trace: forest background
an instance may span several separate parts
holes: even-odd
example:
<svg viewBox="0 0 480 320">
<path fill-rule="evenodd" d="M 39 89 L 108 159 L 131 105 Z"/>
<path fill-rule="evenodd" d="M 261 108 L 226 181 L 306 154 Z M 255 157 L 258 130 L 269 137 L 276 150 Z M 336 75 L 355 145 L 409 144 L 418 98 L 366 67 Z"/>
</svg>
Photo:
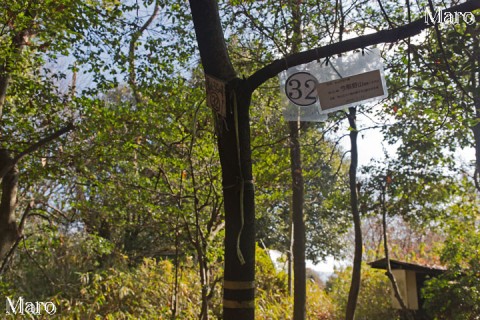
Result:
<svg viewBox="0 0 480 320">
<path fill-rule="evenodd" d="M 189 4 L 184 1 L 42 0 L 2 3 L 0 13 L 0 166 L 2 193 L 0 208 L 0 296 L 29 301 L 52 301 L 57 307 L 56 318 L 163 319 L 222 318 L 222 296 L 225 225 L 222 171 L 217 140 L 223 129 L 221 117 L 207 107 L 203 72 Z M 301 169 L 304 186 L 303 205 L 307 258 L 318 263 L 328 256 L 350 260 L 354 257 L 351 174 L 352 150 L 342 142 L 354 132 L 365 141 L 372 139 L 372 129 L 382 132 L 385 144 L 396 148 L 359 167 L 354 183 L 362 229 L 362 260 L 368 262 L 385 257 L 382 217 L 386 217 L 391 259 L 448 267 L 448 273 L 429 282 L 423 292 L 426 314 L 434 319 L 474 319 L 480 315 L 479 163 L 480 159 L 480 11 L 475 10 L 475 24 L 463 20 L 426 29 L 419 36 L 379 45 L 384 61 L 389 97 L 378 103 L 355 107 L 356 127 L 352 126 L 352 110 L 335 112 L 323 123 L 302 123 L 292 138 L 292 126 L 283 121 L 278 78 L 273 77 L 253 93 L 250 108 L 251 151 L 255 189 L 256 289 L 256 319 L 285 319 L 291 317 L 294 303 L 292 271 L 276 269 L 266 252 L 269 248 L 283 252 L 286 264 L 292 263 L 292 140 L 301 146 Z M 448 8 L 460 2 L 423 1 L 399 3 L 391 1 L 231 1 L 218 1 L 226 48 L 238 76 L 246 78 L 265 66 L 302 51 L 401 26 L 424 17 L 426 8 Z M 347 312 L 352 270 L 348 267 L 340 270 L 325 284 L 312 272 L 307 282 L 306 319 L 342 319 Z M 355 313 L 357 319 L 394 319 L 403 316 L 391 307 L 389 278 L 363 264 L 360 290 Z M 465 149 L 475 150 L 475 161 L 463 162 L 457 155 Z"/>
</svg>

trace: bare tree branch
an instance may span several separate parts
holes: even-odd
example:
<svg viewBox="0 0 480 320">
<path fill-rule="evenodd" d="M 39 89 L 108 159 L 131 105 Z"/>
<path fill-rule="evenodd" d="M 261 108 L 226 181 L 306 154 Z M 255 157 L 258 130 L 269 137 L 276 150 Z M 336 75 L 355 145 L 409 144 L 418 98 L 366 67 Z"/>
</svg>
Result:
<svg viewBox="0 0 480 320">
<path fill-rule="evenodd" d="M 2 167 L 0 173 L 0 178 L 3 178 L 8 171 L 26 156 L 36 151 L 48 143 L 58 138 L 67 132 L 71 131 L 75 128 L 74 124 L 71 122 L 64 127 L 44 138 L 43 138 L 26 149 L 13 158 L 10 164 Z"/>
<path fill-rule="evenodd" d="M 442 55 L 442 58 L 445 64 L 447 72 L 449 76 L 457 85 L 464 94 L 469 98 L 473 100 L 473 98 L 469 93 L 464 87 L 456 75 L 453 71 L 447 58 L 445 50 L 443 46 L 441 31 L 436 23 L 434 26 L 435 33 L 437 38 L 438 45 Z M 429 0 L 429 6 L 431 11 L 434 12 L 435 10 L 433 4 L 431 0 Z"/>
<path fill-rule="evenodd" d="M 128 63 L 129 61 L 129 79 L 128 81 L 134 95 L 136 103 L 141 103 L 142 99 L 140 93 L 138 92 L 138 88 L 136 80 L 135 63 L 135 52 L 136 44 L 138 40 L 142 35 L 145 30 L 149 27 L 154 20 L 158 14 L 160 7 L 159 1 L 157 0 L 155 3 L 154 10 L 148 20 L 136 31 L 132 35 L 129 48 Z"/>
<path fill-rule="evenodd" d="M 25 238 L 23 238 L 23 241 L 24 249 L 27 255 L 30 259 L 36 265 L 47 280 L 53 285 L 55 285 L 54 281 L 49 277 L 45 270 L 31 254 L 28 250 L 25 242 Z"/>
<path fill-rule="evenodd" d="M 20 221 L 18 229 L 18 233 L 23 236 L 23 232 L 26 220 L 29 215 L 31 210 L 34 206 L 34 202 L 33 200 L 29 202 L 29 203 L 25 209 L 25 210 Z"/>
<path fill-rule="evenodd" d="M 395 26 L 391 21 L 389 17 L 384 8 L 381 0 L 376 1 L 378 2 L 380 8 L 382 13 L 390 28 L 393 29 Z M 408 9 L 409 11 L 409 8 Z"/>
<path fill-rule="evenodd" d="M 279 73 L 291 67 L 311 62 L 315 60 L 324 58 L 373 45 L 383 43 L 393 43 L 419 34 L 420 32 L 433 26 L 426 23 L 424 18 L 421 18 L 405 25 L 389 30 L 385 30 L 332 44 L 297 53 L 275 61 L 257 71 L 247 79 L 251 90 L 253 91 L 269 79 L 274 77 Z M 443 10 L 443 12 L 470 12 L 480 8 L 480 1 L 476 0 L 470 0 L 462 4 Z"/>
<path fill-rule="evenodd" d="M 0 275 L 5 271 L 10 261 L 13 256 L 13 254 L 18 246 L 20 242 L 23 238 L 23 235 L 16 240 L 14 244 L 10 249 L 9 251 L 5 256 L 2 262 L 2 264 L 0 268 Z"/>
<path fill-rule="evenodd" d="M 389 253 L 387 225 L 386 217 L 387 217 L 386 197 L 387 191 L 387 181 L 385 181 L 382 187 L 382 193 L 380 197 L 381 202 L 382 220 L 383 238 L 385 255 L 386 265 L 387 269 L 386 274 L 390 281 L 392 285 L 394 291 L 394 295 L 400 305 L 402 310 L 406 316 L 408 320 L 412 320 L 413 317 L 406 305 L 400 293 L 398 284 L 392 270 L 391 266 Z"/>
</svg>

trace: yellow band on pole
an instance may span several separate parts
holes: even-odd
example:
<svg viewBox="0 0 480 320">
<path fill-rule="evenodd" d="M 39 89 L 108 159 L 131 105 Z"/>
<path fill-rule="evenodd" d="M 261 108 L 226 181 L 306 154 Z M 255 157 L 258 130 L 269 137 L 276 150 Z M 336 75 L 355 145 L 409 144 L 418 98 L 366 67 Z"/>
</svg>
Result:
<svg viewBox="0 0 480 320">
<path fill-rule="evenodd" d="M 255 282 L 253 281 L 224 281 L 224 289 L 235 290 L 239 290 L 254 289 L 255 287 Z"/>
<path fill-rule="evenodd" d="M 224 308 L 235 309 L 250 309 L 255 308 L 255 303 L 253 300 L 245 301 L 239 301 L 227 300 L 223 300 L 223 306 Z"/>
</svg>

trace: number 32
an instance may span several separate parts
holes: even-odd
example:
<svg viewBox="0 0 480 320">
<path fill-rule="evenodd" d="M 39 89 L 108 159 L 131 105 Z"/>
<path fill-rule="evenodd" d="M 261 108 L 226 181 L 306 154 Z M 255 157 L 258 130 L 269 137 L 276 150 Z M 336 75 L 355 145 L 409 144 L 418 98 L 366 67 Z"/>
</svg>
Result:
<svg viewBox="0 0 480 320">
<path fill-rule="evenodd" d="M 291 75 L 287 80 L 285 84 L 285 91 L 288 98 L 291 101 L 295 104 L 301 106 L 308 106 L 313 104 L 317 101 L 318 97 L 316 91 L 316 85 L 318 82 L 314 76 L 309 73 L 305 72 L 298 72 Z"/>
</svg>

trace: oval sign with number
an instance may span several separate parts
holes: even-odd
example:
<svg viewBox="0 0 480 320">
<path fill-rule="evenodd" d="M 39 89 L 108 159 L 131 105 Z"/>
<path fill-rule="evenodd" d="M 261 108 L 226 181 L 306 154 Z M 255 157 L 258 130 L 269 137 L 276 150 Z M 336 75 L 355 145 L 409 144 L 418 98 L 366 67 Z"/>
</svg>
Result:
<svg viewBox="0 0 480 320">
<path fill-rule="evenodd" d="M 316 86 L 318 82 L 314 76 L 307 72 L 298 72 L 293 74 L 286 80 L 285 87 L 285 91 L 288 98 L 291 101 L 295 104 L 301 106 L 309 106 L 313 104 L 318 101 L 318 96 L 316 92 Z"/>
</svg>

